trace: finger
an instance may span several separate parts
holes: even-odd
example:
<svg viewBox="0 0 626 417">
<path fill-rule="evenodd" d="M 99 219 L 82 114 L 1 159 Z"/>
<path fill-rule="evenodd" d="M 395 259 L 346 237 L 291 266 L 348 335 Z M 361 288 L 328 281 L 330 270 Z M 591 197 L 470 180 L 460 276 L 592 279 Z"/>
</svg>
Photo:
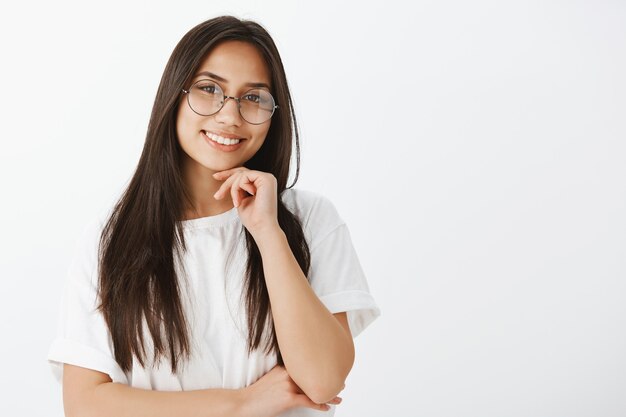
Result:
<svg viewBox="0 0 626 417">
<path fill-rule="evenodd" d="M 220 187 L 216 193 L 215 192 L 214 197 L 217 199 L 221 199 L 225 191 L 231 186 L 233 182 L 236 178 L 236 176 L 230 176 Z"/>
<path fill-rule="evenodd" d="M 239 197 L 239 188 L 237 184 L 238 184 L 239 178 L 238 178 L 232 182 L 230 189 L 231 198 L 234 206 L 236 207 L 240 204 L 238 203 Z"/>
<path fill-rule="evenodd" d="M 224 179 L 228 177 L 237 172 L 248 170 L 248 168 L 244 167 L 236 167 L 226 170 L 217 172 L 213 174 L 213 177 L 217 179 Z"/>
<path fill-rule="evenodd" d="M 215 199 L 220 199 L 227 188 L 232 186 L 232 181 L 236 179 L 234 174 L 246 172 L 254 172 L 244 167 L 238 167 L 232 169 L 219 172 L 212 174 L 217 179 L 224 179 L 225 181 L 214 195 Z M 225 177 L 228 176 L 228 178 Z"/>
<path fill-rule="evenodd" d="M 237 207 L 239 206 L 241 201 L 245 196 L 245 192 L 241 189 L 240 184 L 246 174 L 240 173 L 233 182 L 231 189 L 231 195 L 234 206 Z"/>
<path fill-rule="evenodd" d="M 318 404 L 312 401 L 308 396 L 304 395 L 297 394 L 296 397 L 296 405 L 297 405 L 323 411 L 328 411 L 330 408 L 330 406 L 326 404 Z"/>
<path fill-rule="evenodd" d="M 256 195 L 256 190 L 253 184 L 249 182 L 249 178 L 246 177 L 248 176 L 244 176 L 243 180 L 240 182 L 239 186 L 250 194 L 252 195 Z"/>
<path fill-rule="evenodd" d="M 238 196 L 240 196 L 239 202 L 240 204 L 245 200 L 251 196 L 253 196 L 256 194 L 256 190 L 253 184 L 250 183 L 247 177 L 244 174 L 241 179 L 237 182 L 238 192 L 239 190 Z"/>
<path fill-rule="evenodd" d="M 327 404 L 340 404 L 342 402 L 342 398 L 337 396 L 333 399 L 327 402 Z"/>
<path fill-rule="evenodd" d="M 251 195 L 254 196 L 256 192 L 254 188 L 251 184 L 247 183 L 248 184 L 241 184 L 241 188 L 242 188 L 246 191 Z"/>
<path fill-rule="evenodd" d="M 213 176 L 213 177 L 217 178 L 221 178 L 224 179 L 228 177 L 234 173 L 236 171 L 233 169 L 228 169 L 230 170 L 226 170 L 214 173 Z"/>
</svg>

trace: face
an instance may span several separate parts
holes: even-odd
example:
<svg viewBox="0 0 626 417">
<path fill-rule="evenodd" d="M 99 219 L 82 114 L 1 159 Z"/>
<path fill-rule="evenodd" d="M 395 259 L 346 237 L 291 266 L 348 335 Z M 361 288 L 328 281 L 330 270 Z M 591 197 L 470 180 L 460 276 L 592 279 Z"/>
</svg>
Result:
<svg viewBox="0 0 626 417">
<path fill-rule="evenodd" d="M 187 103 L 187 94 L 181 94 L 176 125 L 178 140 L 185 154 L 184 162 L 186 171 L 206 171 L 210 175 L 216 171 L 220 171 L 240 166 L 253 157 L 262 145 L 270 127 L 271 119 L 259 125 L 251 124 L 242 118 L 235 100 L 227 98 L 221 110 L 209 116 L 203 116 L 194 112 Z M 260 87 L 270 91 L 271 85 L 270 73 L 259 51 L 251 44 L 240 41 L 226 41 L 213 48 L 200 65 L 189 85 L 185 86 L 187 90 L 195 81 L 207 79 L 217 82 L 221 87 L 225 95 L 238 97 L 252 88 L 249 84 L 264 84 L 268 87 Z M 218 139 L 216 135 L 226 138 L 240 138 L 239 144 L 232 146 L 216 144 L 211 138 Z M 204 72 L 212 75 L 200 74 Z"/>
</svg>

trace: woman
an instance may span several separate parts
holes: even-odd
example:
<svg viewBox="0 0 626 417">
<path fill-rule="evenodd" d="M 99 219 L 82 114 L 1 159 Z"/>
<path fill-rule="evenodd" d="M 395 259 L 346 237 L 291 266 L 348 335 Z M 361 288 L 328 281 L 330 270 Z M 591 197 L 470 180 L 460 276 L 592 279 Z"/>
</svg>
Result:
<svg viewBox="0 0 626 417">
<path fill-rule="evenodd" d="M 355 359 L 352 339 L 381 314 L 370 293 L 347 228 L 330 201 L 318 193 L 286 187 L 295 136 L 297 163 L 299 155 L 297 124 L 281 59 L 271 36 L 259 24 L 224 15 L 197 25 L 182 38 L 168 61 L 155 99 L 144 148 L 137 169 L 119 202 L 84 233 L 68 275 L 57 339 L 52 344 L 48 358 L 56 377 L 62 381 L 66 416 L 98 415 L 107 416 L 241 416 L 312 415 L 333 409 Z"/>
</svg>

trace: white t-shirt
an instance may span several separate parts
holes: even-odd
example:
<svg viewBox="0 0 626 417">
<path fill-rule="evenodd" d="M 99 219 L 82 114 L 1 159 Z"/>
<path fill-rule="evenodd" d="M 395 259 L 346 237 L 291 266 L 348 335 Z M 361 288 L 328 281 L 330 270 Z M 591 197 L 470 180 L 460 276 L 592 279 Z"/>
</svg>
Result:
<svg viewBox="0 0 626 417">
<path fill-rule="evenodd" d="M 67 363 L 107 373 L 113 381 L 140 388 L 164 391 L 175 391 L 214 388 L 241 389 L 253 383 L 276 365 L 275 355 L 267 356 L 261 347 L 248 356 L 246 345 L 247 335 L 246 315 L 242 286 L 247 255 L 243 230 L 236 207 L 226 212 L 213 216 L 183 221 L 187 250 L 183 259 L 186 276 L 181 278 L 181 297 L 189 323 L 192 354 L 175 375 L 171 373 L 170 362 L 165 356 L 157 367 L 152 361 L 152 341 L 147 332 L 147 364 L 143 368 L 133 356 L 133 368 L 128 372 L 123 372 L 114 359 L 112 339 L 101 313 L 95 310 L 98 273 L 97 264 L 98 239 L 106 218 L 102 215 L 86 229 L 76 247 L 76 251 L 68 272 L 58 325 L 58 333 L 49 350 L 48 361 L 57 380 L 62 382 L 62 364 Z M 281 196 L 283 203 L 301 220 L 311 255 L 309 281 L 313 290 L 331 313 L 346 312 L 352 336 L 356 336 L 381 314 L 371 294 L 346 225 L 329 199 L 315 192 L 299 189 L 286 189 Z M 292 409 L 283 416 L 333 415 L 335 406 L 326 412 L 305 408 Z M 177 274 L 183 275 L 177 263 Z"/>
</svg>

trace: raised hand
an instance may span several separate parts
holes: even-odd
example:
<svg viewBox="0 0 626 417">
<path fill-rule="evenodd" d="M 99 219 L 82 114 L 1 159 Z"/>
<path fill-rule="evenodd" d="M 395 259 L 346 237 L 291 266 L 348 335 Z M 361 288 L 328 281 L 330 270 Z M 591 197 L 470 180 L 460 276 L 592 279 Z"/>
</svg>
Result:
<svg viewBox="0 0 626 417">
<path fill-rule="evenodd" d="M 224 182 L 213 196 L 217 199 L 221 199 L 226 193 L 230 192 L 234 206 L 238 208 L 239 216 L 243 224 L 248 230 L 253 235 L 262 230 L 278 227 L 277 210 L 277 182 L 273 174 L 254 170 L 250 170 L 244 167 L 237 167 L 231 169 L 215 173 L 213 177 Z"/>
</svg>

